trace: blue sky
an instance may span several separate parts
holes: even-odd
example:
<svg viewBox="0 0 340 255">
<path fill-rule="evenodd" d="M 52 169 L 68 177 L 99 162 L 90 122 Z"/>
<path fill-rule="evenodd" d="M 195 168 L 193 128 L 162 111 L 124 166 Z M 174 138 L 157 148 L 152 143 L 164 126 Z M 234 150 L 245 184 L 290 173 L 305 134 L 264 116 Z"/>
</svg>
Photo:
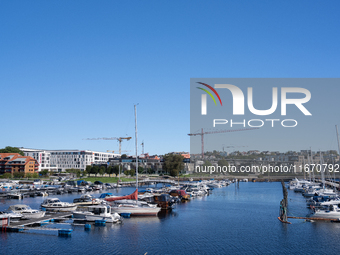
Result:
<svg viewBox="0 0 340 255">
<path fill-rule="evenodd" d="M 85 149 L 102 151 L 111 150 L 118 151 L 118 143 L 114 141 L 87 141 L 82 138 L 134 136 L 134 104 L 138 104 L 138 143 L 145 142 L 145 151 L 151 154 L 161 154 L 173 151 L 190 151 L 190 140 L 187 135 L 190 131 L 190 78 L 300 77 L 339 77 L 339 1 L 0 1 L 0 73 L 2 112 L 0 147 L 13 146 L 46 149 Z M 324 114 L 313 117 L 315 122 L 323 122 L 323 125 L 311 125 L 304 133 L 314 141 L 299 140 L 299 133 L 291 132 L 291 137 L 273 145 L 264 135 L 262 144 L 248 139 L 246 149 L 290 150 L 292 141 L 301 141 L 301 145 L 292 148 L 302 149 L 311 146 L 321 149 L 336 149 L 335 124 L 340 124 L 340 117 L 338 103 L 339 87 L 319 87 L 313 88 L 311 105 Z M 122 149 L 134 151 L 134 140 L 122 143 Z"/>
</svg>

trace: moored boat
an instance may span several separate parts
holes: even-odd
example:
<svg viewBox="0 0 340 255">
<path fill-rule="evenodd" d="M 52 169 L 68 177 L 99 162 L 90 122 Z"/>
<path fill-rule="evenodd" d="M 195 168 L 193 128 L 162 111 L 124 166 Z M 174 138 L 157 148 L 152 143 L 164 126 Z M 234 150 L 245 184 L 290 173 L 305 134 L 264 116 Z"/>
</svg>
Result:
<svg viewBox="0 0 340 255">
<path fill-rule="evenodd" d="M 121 220 L 120 214 L 116 213 L 111 214 L 111 207 L 108 205 L 93 205 L 95 206 L 91 206 L 87 207 L 88 211 L 74 211 L 73 213 L 73 217 L 78 220 L 81 220 L 93 222 L 99 220 L 104 220 L 109 223 L 116 223 Z"/>
<path fill-rule="evenodd" d="M 320 209 L 315 211 L 311 216 L 311 218 L 316 218 L 333 219 L 339 219 L 340 217 L 340 208 L 336 207 L 338 206 L 330 205 L 328 209 Z"/>
<path fill-rule="evenodd" d="M 75 204 L 83 206 L 91 205 L 95 205 L 99 204 L 103 202 L 103 200 L 97 199 L 92 196 L 88 194 L 85 194 L 83 195 L 79 198 L 74 199 L 73 202 Z"/>
<path fill-rule="evenodd" d="M 61 202 L 58 198 L 51 198 L 44 200 L 44 201 L 41 205 L 41 207 L 45 209 L 47 211 L 64 212 L 68 211 L 72 211 L 76 210 L 77 206 L 76 204 L 72 203 L 65 202 Z"/>
<path fill-rule="evenodd" d="M 5 212 L 20 214 L 22 215 L 22 219 L 33 219 L 40 218 L 44 217 L 45 213 L 44 211 L 41 211 L 33 209 L 29 206 L 24 204 L 16 204 L 18 205 L 13 205 L 8 208 Z"/>
</svg>

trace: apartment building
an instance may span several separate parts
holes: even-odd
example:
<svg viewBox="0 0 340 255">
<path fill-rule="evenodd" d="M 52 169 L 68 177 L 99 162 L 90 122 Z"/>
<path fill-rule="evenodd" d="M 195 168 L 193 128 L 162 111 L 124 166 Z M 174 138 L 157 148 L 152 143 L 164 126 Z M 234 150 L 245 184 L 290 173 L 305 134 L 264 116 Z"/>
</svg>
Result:
<svg viewBox="0 0 340 255">
<path fill-rule="evenodd" d="M 105 152 L 100 152 L 85 150 L 42 150 L 21 148 L 19 149 L 23 151 L 25 155 L 29 155 L 41 162 L 40 170 L 46 169 L 50 171 L 59 172 L 63 172 L 67 169 L 79 169 L 83 172 L 85 170 L 87 165 L 96 164 L 107 164 L 110 158 L 121 156 L 117 154 Z"/>
<path fill-rule="evenodd" d="M 32 174 L 36 172 L 38 169 L 39 164 L 38 163 L 34 158 L 27 156 L 23 156 L 17 153 L 0 153 L 0 174 L 8 173 L 12 174 L 17 173 L 24 173 L 25 175 L 28 173 Z"/>
</svg>

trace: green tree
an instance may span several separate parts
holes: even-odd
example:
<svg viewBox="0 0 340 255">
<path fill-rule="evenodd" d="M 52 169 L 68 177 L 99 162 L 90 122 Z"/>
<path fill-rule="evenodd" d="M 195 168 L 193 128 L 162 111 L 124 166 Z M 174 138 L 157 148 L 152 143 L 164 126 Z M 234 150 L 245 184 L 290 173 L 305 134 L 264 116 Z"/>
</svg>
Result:
<svg viewBox="0 0 340 255">
<path fill-rule="evenodd" d="M 26 176 L 26 178 L 32 178 L 32 174 L 31 173 L 27 173 Z"/>
<path fill-rule="evenodd" d="M 11 178 L 11 173 L 4 173 L 3 175 L 3 179 L 4 178 L 8 179 Z"/>
<path fill-rule="evenodd" d="M 32 177 L 36 179 L 37 178 L 39 178 L 39 174 L 37 173 L 33 173 Z"/>
<path fill-rule="evenodd" d="M 167 154 L 163 156 L 164 162 L 163 169 L 172 176 L 177 176 L 182 169 L 184 168 L 184 164 L 183 161 L 184 157 L 182 155 L 172 154 Z"/>
<path fill-rule="evenodd" d="M 338 152 L 335 150 L 330 150 L 329 153 L 330 154 L 338 155 Z"/>
<path fill-rule="evenodd" d="M 204 166 L 212 166 L 212 163 L 210 161 L 206 160 L 203 165 Z"/>
<path fill-rule="evenodd" d="M 6 148 L 0 149 L 0 153 L 18 153 L 23 156 L 24 156 L 24 154 L 19 148 L 8 146 L 4 147 Z"/>
<path fill-rule="evenodd" d="M 113 172 L 116 176 L 116 178 L 119 174 L 120 170 L 119 171 L 120 166 L 119 165 L 115 165 L 113 168 Z"/>
<path fill-rule="evenodd" d="M 97 175 L 99 172 L 99 167 L 95 165 L 95 167 L 94 165 L 91 169 L 91 174 L 95 174 L 96 178 L 97 176 Z"/>
<path fill-rule="evenodd" d="M 135 170 L 133 169 L 129 170 L 124 171 L 125 176 L 126 175 L 130 175 L 132 178 L 135 174 Z"/>
<path fill-rule="evenodd" d="M 144 172 L 144 168 L 142 166 L 138 166 L 138 173 L 141 174 Z"/>
<path fill-rule="evenodd" d="M 23 178 L 25 175 L 25 173 L 21 172 L 17 172 L 13 174 L 13 177 L 16 178 Z"/>
<path fill-rule="evenodd" d="M 99 169 L 98 173 L 101 175 L 103 175 L 105 173 L 106 169 L 104 166 L 101 166 Z"/>
<path fill-rule="evenodd" d="M 121 157 L 123 159 L 127 158 L 127 154 L 122 154 Z"/>
<path fill-rule="evenodd" d="M 224 166 L 228 167 L 229 165 L 227 161 L 228 160 L 222 159 L 218 161 L 218 165 L 222 167 Z"/>
<path fill-rule="evenodd" d="M 109 175 L 110 178 L 111 176 L 111 172 L 113 172 L 113 168 L 112 170 L 113 167 L 112 166 L 108 166 L 106 169 L 105 173 Z"/>
<path fill-rule="evenodd" d="M 91 165 L 87 165 L 86 168 L 87 173 L 91 173 L 92 167 Z"/>
<path fill-rule="evenodd" d="M 49 170 L 45 169 L 40 172 L 43 176 L 47 176 L 48 175 L 48 171 Z"/>
<path fill-rule="evenodd" d="M 66 169 L 66 172 L 71 173 L 73 173 L 77 175 L 77 177 L 80 177 L 81 173 L 81 170 L 80 169 L 76 169 L 72 168 L 70 169 Z"/>
</svg>

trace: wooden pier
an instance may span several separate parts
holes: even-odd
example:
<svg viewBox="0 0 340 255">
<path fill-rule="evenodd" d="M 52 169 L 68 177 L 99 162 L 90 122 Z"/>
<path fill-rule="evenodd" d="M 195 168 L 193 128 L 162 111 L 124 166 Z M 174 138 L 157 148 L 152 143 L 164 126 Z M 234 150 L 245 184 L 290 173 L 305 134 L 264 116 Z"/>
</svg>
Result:
<svg viewBox="0 0 340 255">
<path fill-rule="evenodd" d="M 308 217 L 300 217 L 288 216 L 288 218 L 295 219 L 303 219 L 307 220 L 320 221 L 330 221 L 339 222 L 339 219 L 324 218 Z"/>
</svg>

